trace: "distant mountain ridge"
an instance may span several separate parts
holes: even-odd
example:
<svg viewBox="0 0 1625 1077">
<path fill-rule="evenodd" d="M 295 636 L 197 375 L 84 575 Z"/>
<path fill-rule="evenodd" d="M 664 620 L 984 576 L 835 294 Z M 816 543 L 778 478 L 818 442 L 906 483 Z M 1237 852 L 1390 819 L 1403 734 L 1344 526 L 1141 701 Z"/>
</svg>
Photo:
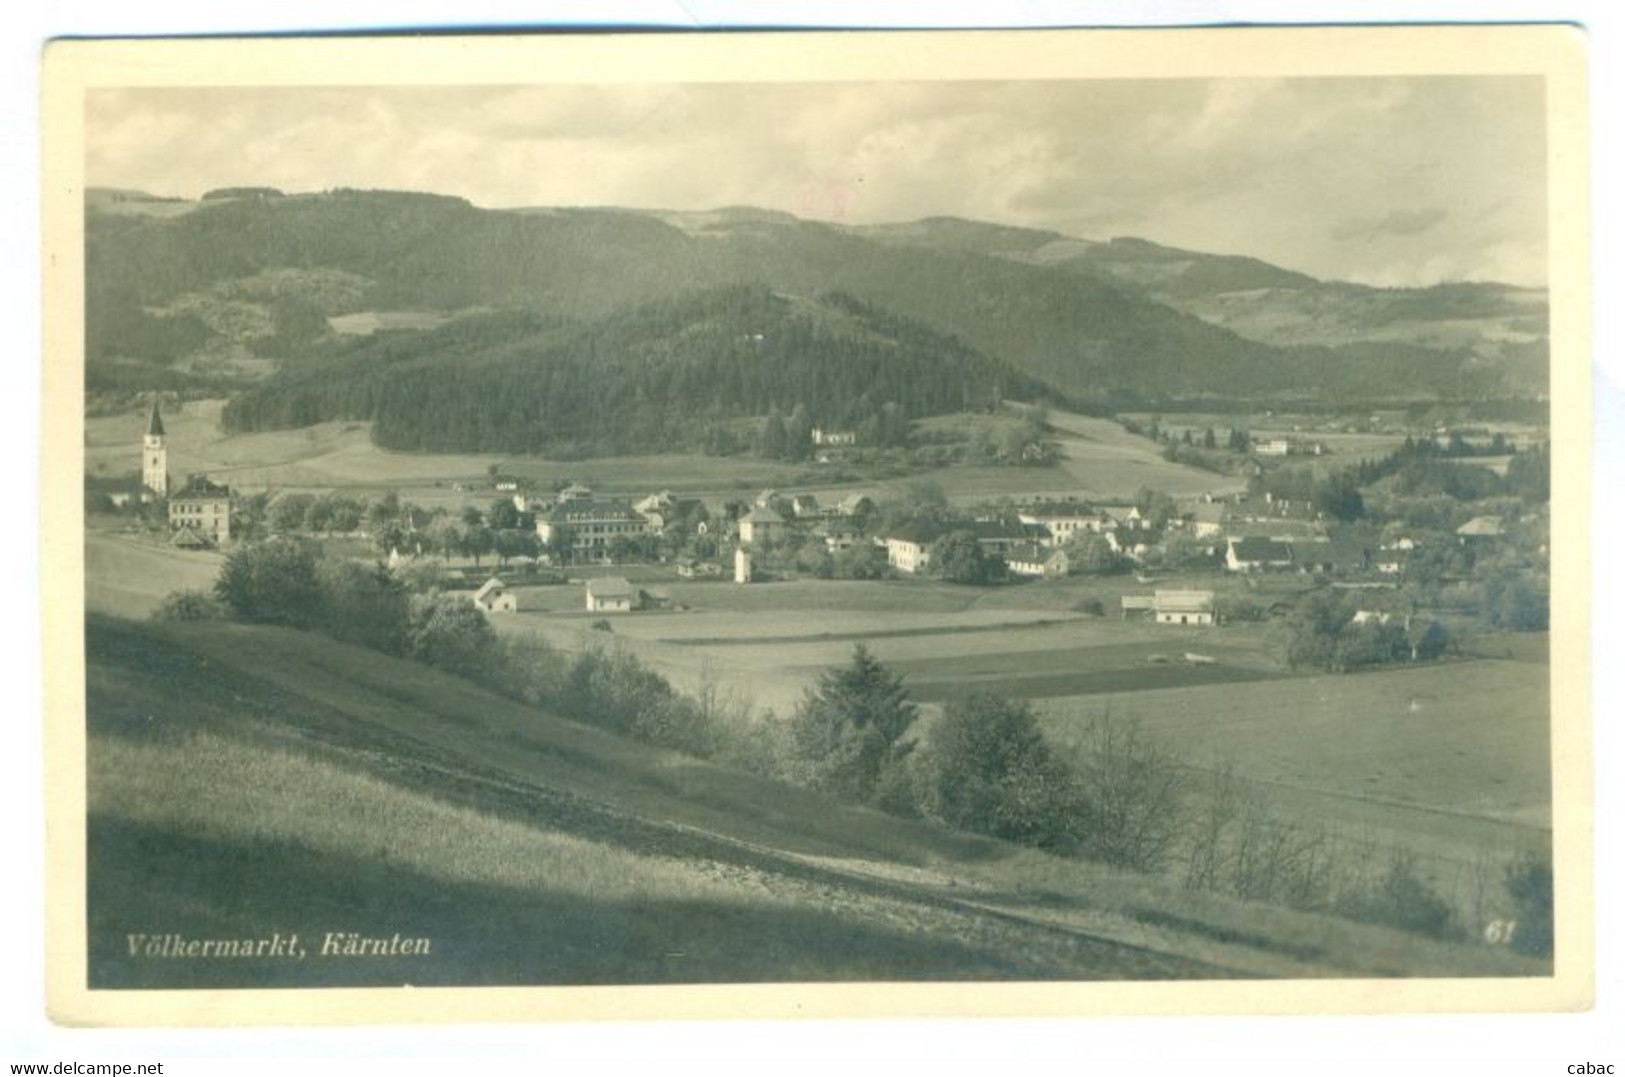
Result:
<svg viewBox="0 0 1625 1077">
<path fill-rule="evenodd" d="M 515 311 L 590 320 L 703 290 L 748 284 L 812 300 L 835 292 L 960 341 L 1085 405 L 1249 395 L 1259 399 L 1535 395 L 1546 387 L 1544 294 L 1475 283 L 1424 290 L 1385 290 L 1318 280 L 1250 258 L 1182 251 L 1131 238 L 1098 243 L 1052 232 L 941 217 L 896 225 L 840 226 L 746 206 L 701 212 L 615 209 L 482 210 L 459 198 L 400 192 L 339 191 L 277 198 L 220 199 L 158 214 L 107 211 L 108 197 L 87 197 L 87 349 L 93 371 L 169 372 L 187 356 L 231 351 L 291 360 L 323 339 L 327 317 L 371 311 Z"/>
</svg>

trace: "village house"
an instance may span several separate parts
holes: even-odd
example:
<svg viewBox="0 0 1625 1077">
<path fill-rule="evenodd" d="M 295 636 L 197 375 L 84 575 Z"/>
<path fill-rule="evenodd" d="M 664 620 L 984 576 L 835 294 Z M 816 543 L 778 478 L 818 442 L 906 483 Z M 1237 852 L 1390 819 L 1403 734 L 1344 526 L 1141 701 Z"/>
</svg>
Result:
<svg viewBox="0 0 1625 1077">
<path fill-rule="evenodd" d="M 813 444 L 820 447 L 847 447 L 854 446 L 858 440 L 855 431 L 826 429 L 819 427 L 814 427 L 811 432 Z"/>
<path fill-rule="evenodd" d="M 717 562 L 698 560 L 691 558 L 681 558 L 676 563 L 676 572 L 680 578 L 689 579 L 720 578 L 721 574 L 721 566 Z"/>
<path fill-rule="evenodd" d="M 1156 624 L 1196 626 L 1212 626 L 1215 622 L 1215 595 L 1210 590 L 1157 590 L 1151 595 L 1125 595 L 1120 599 L 1123 616 L 1127 618 L 1131 614 L 1147 614 Z"/>
<path fill-rule="evenodd" d="M 1034 502 L 1018 510 L 1018 518 L 1022 524 L 1045 528 L 1048 534 L 1040 541 L 1045 545 L 1063 545 L 1086 533 L 1101 533 L 1109 518 L 1088 504 L 1076 501 Z"/>
<path fill-rule="evenodd" d="M 517 598 L 498 577 L 492 576 L 472 595 L 473 604 L 486 613 L 510 613 L 517 612 Z"/>
<path fill-rule="evenodd" d="M 1111 528 L 1132 531 L 1146 529 L 1149 525 L 1144 515 L 1136 505 L 1102 505 L 1099 510 L 1109 519 Z"/>
<path fill-rule="evenodd" d="M 1475 517 L 1463 524 L 1456 531 L 1459 541 L 1464 545 L 1482 544 L 1500 538 L 1504 532 L 1502 521 L 1496 517 L 1487 515 Z"/>
<path fill-rule="evenodd" d="M 1214 592 L 1205 590 L 1157 590 L 1153 597 L 1152 607 L 1156 624 L 1210 626 L 1214 624 Z"/>
<path fill-rule="evenodd" d="M 738 534 L 740 542 L 747 544 L 771 541 L 781 537 L 789 527 L 789 523 L 776 508 L 768 507 L 759 504 L 738 520 Z"/>
<path fill-rule="evenodd" d="M 1223 535 L 1229 510 L 1222 503 L 1212 502 L 1201 502 L 1194 506 L 1189 515 L 1190 525 L 1192 533 L 1198 539 Z"/>
<path fill-rule="evenodd" d="M 196 475 L 190 477 L 185 485 L 170 496 L 168 504 L 169 527 L 175 532 L 187 530 L 211 545 L 219 546 L 231 539 L 232 492 L 228 486 L 211 482 L 204 476 Z"/>
<path fill-rule="evenodd" d="M 1232 538 L 1228 540 L 1225 560 L 1227 569 L 1234 572 L 1249 572 L 1286 569 L 1293 567 L 1293 548 L 1289 543 L 1271 538 L 1251 536 L 1240 538 Z"/>
<path fill-rule="evenodd" d="M 584 485 L 572 482 L 560 489 L 554 499 L 556 504 L 579 501 L 590 501 L 593 497 L 592 490 Z"/>
<path fill-rule="evenodd" d="M 549 511 L 537 516 L 536 531 L 539 541 L 551 547 L 561 535 L 569 537 L 571 556 L 577 560 L 600 560 L 607 557 L 610 545 L 617 538 L 632 538 L 654 532 L 649 521 L 624 501 L 574 498 L 562 499 Z"/>
<path fill-rule="evenodd" d="M 753 559 L 748 549 L 742 545 L 735 548 L 734 561 L 734 581 L 738 584 L 748 584 L 754 581 L 754 568 Z"/>
<path fill-rule="evenodd" d="M 1398 536 L 1383 542 L 1376 553 L 1372 555 L 1372 568 L 1379 573 L 1386 575 L 1398 575 L 1403 572 L 1410 557 L 1416 546 L 1415 542 L 1407 536 Z"/>
<path fill-rule="evenodd" d="M 628 612 L 637 608 L 639 595 L 625 578 L 617 577 L 606 577 L 587 581 L 585 588 L 586 608 L 588 612 Z"/>
<path fill-rule="evenodd" d="M 1032 578 L 1053 579 L 1065 578 L 1070 570 L 1070 562 L 1066 551 L 1059 547 L 1034 544 L 1023 544 L 1012 548 L 1005 556 L 1006 565 L 1012 575 Z"/>
<path fill-rule="evenodd" d="M 819 516 L 821 511 L 817 496 L 810 494 L 799 494 L 790 499 L 790 514 L 797 519 L 806 519 Z"/>
<path fill-rule="evenodd" d="M 830 520 L 816 527 L 813 534 L 824 542 L 826 549 L 832 554 L 844 552 L 853 548 L 860 539 L 860 532 L 856 526 L 839 520 Z"/>
<path fill-rule="evenodd" d="M 1253 451 L 1260 456 L 1287 456 L 1291 451 L 1291 442 L 1283 437 L 1273 437 L 1268 439 L 1255 442 Z"/>
<path fill-rule="evenodd" d="M 904 526 L 883 537 L 887 552 L 888 564 L 897 571 L 912 574 L 923 571 L 929 565 L 929 545 L 944 533 L 942 528 L 926 525 Z"/>
<path fill-rule="evenodd" d="M 898 571 L 912 574 L 920 572 L 929 566 L 930 556 L 929 547 L 935 540 L 960 530 L 971 534 L 986 554 L 1004 557 L 1018 544 L 1035 541 L 1038 536 L 1018 527 L 1011 527 L 995 521 L 960 521 L 947 524 L 922 524 L 906 525 L 881 538 L 887 549 L 888 563 Z"/>
<path fill-rule="evenodd" d="M 847 518 L 861 517 L 871 515 L 876 511 L 876 504 L 869 496 L 862 494 L 851 494 L 825 509 L 825 515 Z"/>
</svg>

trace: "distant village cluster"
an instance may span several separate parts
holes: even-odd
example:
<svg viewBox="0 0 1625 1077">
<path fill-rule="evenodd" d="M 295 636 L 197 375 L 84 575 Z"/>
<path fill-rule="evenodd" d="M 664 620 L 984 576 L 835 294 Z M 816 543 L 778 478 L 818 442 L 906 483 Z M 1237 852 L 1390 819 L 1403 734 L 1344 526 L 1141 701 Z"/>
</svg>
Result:
<svg viewBox="0 0 1625 1077">
<path fill-rule="evenodd" d="M 822 500 L 816 493 L 769 490 L 715 504 L 663 490 L 634 500 L 601 496 L 579 482 L 540 492 L 492 468 L 488 489 L 495 496 L 489 511 L 467 508 L 460 517 L 437 516 L 395 501 L 329 514 L 325 534 L 367 539 L 392 571 L 431 561 L 446 566 L 445 583 L 463 582 L 471 601 L 488 615 L 518 612 L 521 598 L 501 573 L 518 582 L 565 582 L 565 568 L 592 566 L 595 574 L 582 582 L 587 613 L 624 613 L 665 602 L 620 577 L 597 574 L 604 565 L 659 565 L 681 580 L 729 580 L 742 585 L 785 576 L 824 578 L 932 577 L 981 584 L 1132 572 L 1150 584 L 1160 573 L 1244 577 L 1295 574 L 1333 580 L 1348 588 L 1395 586 L 1424 544 L 1397 520 L 1381 526 L 1332 518 L 1305 499 L 1278 496 L 1267 489 L 1179 501 L 1147 490 L 1134 502 L 1098 503 L 1075 497 L 1035 497 L 955 509 L 941 495 L 882 503 L 862 492 Z M 141 488 L 110 490 L 113 505 L 162 505 L 173 547 L 201 550 L 289 533 L 291 523 L 268 510 L 269 494 L 240 499 L 229 486 L 199 474 L 172 484 L 162 413 L 154 401 L 141 445 Z M 1120 614 L 1172 625 L 1209 626 L 1223 619 L 1213 590 L 1184 586 L 1121 596 Z M 1506 520 L 1481 514 L 1455 528 L 1453 545 L 1483 551 L 1503 538 Z M 1320 455 L 1319 444 L 1278 437 L 1253 444 L 1257 456 Z M 850 443 L 847 432 L 815 430 L 815 443 L 835 448 Z M 499 572 L 484 572 L 483 556 L 494 555 Z"/>
</svg>

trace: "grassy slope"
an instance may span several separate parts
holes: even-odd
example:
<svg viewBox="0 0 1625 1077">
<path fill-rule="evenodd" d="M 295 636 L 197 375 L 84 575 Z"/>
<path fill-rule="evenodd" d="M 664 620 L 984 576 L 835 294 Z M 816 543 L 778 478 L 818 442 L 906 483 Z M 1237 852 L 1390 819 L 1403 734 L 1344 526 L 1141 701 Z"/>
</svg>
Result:
<svg viewBox="0 0 1625 1077">
<path fill-rule="evenodd" d="M 641 982 L 776 979 L 1117 978 L 1535 971 L 1497 952 L 1441 946 L 1373 929 L 1177 893 L 1152 881 L 908 823 L 627 742 L 520 707 L 449 676 L 297 633 L 232 626 L 151 626 L 95 617 L 89 622 L 90 806 L 92 981 L 100 985 Z M 126 933 L 178 931 L 197 938 L 340 930 L 427 935 L 436 941 L 431 958 L 276 962 L 132 961 L 124 955 Z"/>
</svg>

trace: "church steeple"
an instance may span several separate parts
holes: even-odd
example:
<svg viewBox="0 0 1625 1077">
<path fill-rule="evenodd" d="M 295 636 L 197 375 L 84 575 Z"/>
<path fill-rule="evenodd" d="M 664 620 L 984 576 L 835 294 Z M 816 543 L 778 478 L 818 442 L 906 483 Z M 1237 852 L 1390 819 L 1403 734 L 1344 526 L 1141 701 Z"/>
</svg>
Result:
<svg viewBox="0 0 1625 1077">
<path fill-rule="evenodd" d="M 143 438 L 142 453 L 142 475 L 144 487 L 155 497 L 166 498 L 168 486 L 166 436 L 157 398 L 153 402 L 146 433 Z"/>
</svg>

